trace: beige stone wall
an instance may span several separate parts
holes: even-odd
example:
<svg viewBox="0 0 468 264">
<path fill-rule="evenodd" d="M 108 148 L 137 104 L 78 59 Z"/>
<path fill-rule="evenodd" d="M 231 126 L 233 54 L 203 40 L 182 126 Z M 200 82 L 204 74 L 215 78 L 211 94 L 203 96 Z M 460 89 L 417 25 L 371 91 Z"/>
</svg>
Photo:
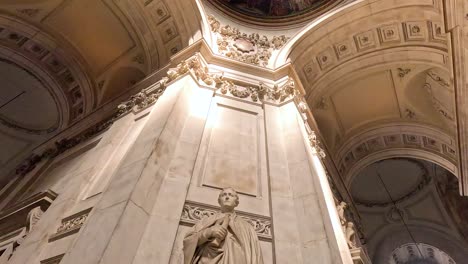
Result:
<svg viewBox="0 0 468 264">
<path fill-rule="evenodd" d="M 328 183 L 319 177 L 325 177 L 324 169 L 318 158 L 312 154 L 302 118 L 293 100 L 278 104 L 253 101 L 222 94 L 209 87 L 202 86 L 190 75 L 186 75 L 169 84 L 164 93 L 153 106 L 138 112 L 131 112 L 117 120 L 107 131 L 67 151 L 48 163 L 42 164 L 41 170 L 31 172 L 23 181 L 29 183 L 16 190 L 25 190 L 15 196 L 16 201 L 43 189 L 50 189 L 58 194 L 57 198 L 17 249 L 9 263 L 39 263 L 46 260 L 61 259 L 61 264 L 82 263 L 182 263 L 182 239 L 189 228 L 197 219 L 185 216 L 184 212 L 194 205 L 204 210 L 217 211 L 217 197 L 221 187 L 232 186 L 239 191 L 240 198 L 239 215 L 256 222 L 263 228 L 257 228 L 265 263 L 309 263 L 310 258 L 324 263 L 351 263 Z"/>
</svg>

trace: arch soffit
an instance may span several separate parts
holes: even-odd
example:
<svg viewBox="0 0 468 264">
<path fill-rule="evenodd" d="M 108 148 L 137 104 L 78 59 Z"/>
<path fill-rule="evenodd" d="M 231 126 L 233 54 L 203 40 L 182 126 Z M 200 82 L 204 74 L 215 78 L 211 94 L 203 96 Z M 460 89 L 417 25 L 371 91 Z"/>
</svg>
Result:
<svg viewBox="0 0 468 264">
<path fill-rule="evenodd" d="M 62 94 L 67 100 L 69 117 L 64 117 L 64 121 L 74 122 L 93 109 L 96 103 L 96 92 L 94 83 L 84 62 L 83 58 L 69 45 L 65 44 L 60 40 L 32 25 L 23 21 L 4 14 L 0 14 L 0 39 L 1 45 L 5 46 L 3 56 L 7 57 L 14 60 L 21 64 L 26 60 L 34 64 L 36 69 L 34 72 L 41 71 L 56 83 L 53 89 L 58 89 L 55 94 Z"/>
<path fill-rule="evenodd" d="M 100 103 L 105 103 L 105 94 L 116 93 L 110 85 L 115 82 L 115 76 L 123 69 L 127 69 L 134 68 L 130 71 L 140 71 L 147 75 L 158 70 L 169 62 L 171 57 L 186 47 L 198 40 L 203 38 L 204 34 L 209 34 L 208 23 L 203 13 L 203 7 L 199 0 L 191 1 L 176 0 L 172 1 L 162 1 L 156 0 L 141 2 L 130 0 L 126 0 L 115 3 L 128 20 L 141 43 L 143 54 L 137 52 L 134 56 L 131 64 L 119 63 L 115 65 L 105 73 L 105 76 L 101 76 L 99 84 L 101 90 L 100 99 Z M 120 90 L 124 87 L 129 88 L 142 79 L 132 79 L 130 82 L 119 86 Z"/>
<path fill-rule="evenodd" d="M 428 69 L 433 68 L 441 69 L 443 71 L 448 72 L 449 63 L 446 51 L 425 47 L 396 47 L 376 52 L 372 52 L 352 59 L 336 67 L 322 76 L 311 85 L 305 84 L 306 93 L 306 98 L 309 103 L 313 103 L 312 100 L 322 96 L 325 93 L 331 92 L 333 87 L 340 87 L 352 80 L 373 73 L 384 70 L 394 69 L 410 65 L 424 66 Z"/>
<path fill-rule="evenodd" d="M 424 47 L 434 49 L 434 53 L 447 53 L 447 39 L 442 26 L 443 17 L 437 2 L 430 4 L 426 1 L 414 1 L 410 3 L 401 3 L 395 6 L 383 0 L 375 2 L 361 1 L 350 4 L 329 14 L 317 21 L 297 35 L 281 50 L 275 65 L 277 67 L 283 64 L 286 60 L 281 61 L 281 57 L 287 57 L 292 63 L 306 88 L 316 87 L 324 79 L 338 67 L 342 67 L 355 58 L 361 58 L 369 53 L 382 52 L 381 63 L 394 58 L 385 54 L 385 50 L 401 47 L 409 48 Z M 412 59 L 412 52 L 407 51 L 404 60 Z M 421 13 L 421 8 L 428 11 Z M 331 74 L 336 81 L 336 74 Z"/>
<path fill-rule="evenodd" d="M 430 161 L 446 169 L 457 176 L 458 174 L 457 165 L 455 140 L 445 132 L 426 124 L 420 124 L 396 122 L 371 128 L 346 141 L 338 151 L 334 159 L 338 166 L 339 173 L 344 176 L 345 182 L 348 187 L 351 186 L 352 181 L 362 169 L 378 161 L 391 158 L 400 157 L 415 158 Z"/>
<path fill-rule="evenodd" d="M 149 60 L 149 72 L 157 70 L 162 66 L 169 62 L 170 57 L 209 33 L 208 26 L 200 0 L 190 1 L 183 0 L 165 1 L 152 0 L 142 3 L 129 0 L 119 2 L 119 7 L 127 16 L 137 30 Z"/>
</svg>

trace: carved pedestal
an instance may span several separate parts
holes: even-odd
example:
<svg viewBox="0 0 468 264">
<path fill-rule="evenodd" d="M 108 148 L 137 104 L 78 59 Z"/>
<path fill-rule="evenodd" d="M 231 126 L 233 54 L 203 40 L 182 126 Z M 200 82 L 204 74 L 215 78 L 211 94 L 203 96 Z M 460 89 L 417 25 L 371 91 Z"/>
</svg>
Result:
<svg viewBox="0 0 468 264">
<path fill-rule="evenodd" d="M 355 248 L 350 250 L 353 261 L 354 264 L 371 264 L 371 262 L 368 257 L 366 253 L 364 252 L 362 248 Z"/>
</svg>

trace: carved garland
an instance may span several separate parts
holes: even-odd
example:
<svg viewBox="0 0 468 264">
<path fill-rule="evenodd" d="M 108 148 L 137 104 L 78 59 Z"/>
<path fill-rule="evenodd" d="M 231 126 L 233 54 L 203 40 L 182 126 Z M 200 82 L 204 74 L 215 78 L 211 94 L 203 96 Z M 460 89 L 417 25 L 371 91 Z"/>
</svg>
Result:
<svg viewBox="0 0 468 264">
<path fill-rule="evenodd" d="M 36 167 L 38 163 L 47 159 L 51 159 L 63 153 L 67 150 L 93 137 L 107 129 L 114 123 L 115 117 L 113 117 L 99 123 L 77 135 L 71 138 L 66 138 L 55 142 L 55 145 L 46 149 L 40 154 L 32 154 L 17 167 L 15 173 L 18 175 L 25 175 L 31 171 Z"/>
<path fill-rule="evenodd" d="M 294 80 L 291 78 L 282 86 L 275 85 L 272 87 L 268 86 L 261 82 L 257 86 L 247 87 L 236 85 L 234 81 L 224 78 L 223 73 L 219 74 L 215 74 L 209 73 L 208 68 L 199 53 L 181 62 L 174 68 L 170 68 L 167 73 L 167 76 L 162 78 L 158 83 L 130 97 L 130 99 L 122 103 L 118 106 L 118 112 L 117 116 L 121 116 L 131 111 L 140 111 L 156 102 L 159 97 L 163 94 L 166 88 L 167 84 L 188 73 L 193 75 L 201 84 L 206 85 L 220 91 L 222 95 L 229 94 L 235 97 L 243 99 L 250 98 L 253 102 L 262 101 L 267 101 L 279 103 L 283 102 L 288 99 L 291 99 L 300 94 L 295 86 Z"/>
<path fill-rule="evenodd" d="M 60 226 L 57 229 L 56 233 L 52 235 L 49 239 L 49 242 L 51 242 L 62 238 L 76 233 L 79 231 L 84 224 L 88 218 L 90 211 L 91 213 L 92 207 L 87 209 L 70 216 L 63 219 Z"/>
<path fill-rule="evenodd" d="M 308 119 L 307 114 L 308 107 L 303 98 L 302 97 L 297 105 L 302 117 L 306 131 L 308 135 L 308 137 L 309 143 L 312 148 L 313 154 L 317 155 L 321 158 L 325 158 L 327 156 L 326 155 L 325 151 L 321 148 L 320 144 L 321 144 L 317 137 L 316 133 L 310 127 L 307 120 Z"/>
<path fill-rule="evenodd" d="M 263 67 L 267 66 L 273 51 L 281 48 L 290 39 L 284 35 L 278 36 L 274 36 L 270 41 L 266 35 L 261 36 L 257 33 L 253 33 L 249 35 L 245 33 L 243 33 L 238 29 L 229 25 L 221 26 L 221 23 L 213 16 L 209 14 L 208 19 L 212 32 L 215 34 L 218 51 L 223 56 L 243 62 L 258 65 Z"/>
<path fill-rule="evenodd" d="M 213 206 L 197 204 L 198 203 L 187 202 L 184 206 L 181 217 L 181 224 L 192 226 L 202 219 L 206 218 L 215 214 L 220 211 L 215 207 Z M 267 217 L 254 215 L 241 212 L 237 212 L 237 214 L 253 226 L 260 240 L 272 241 L 271 226 L 271 219 Z"/>
</svg>

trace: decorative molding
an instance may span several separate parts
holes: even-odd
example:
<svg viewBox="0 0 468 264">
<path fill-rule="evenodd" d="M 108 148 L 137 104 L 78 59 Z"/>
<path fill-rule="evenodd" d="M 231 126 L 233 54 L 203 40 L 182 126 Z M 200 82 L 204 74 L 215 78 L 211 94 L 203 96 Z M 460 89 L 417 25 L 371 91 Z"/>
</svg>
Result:
<svg viewBox="0 0 468 264">
<path fill-rule="evenodd" d="M 364 32 L 363 32 L 356 35 L 354 37 L 357 48 L 357 49 L 359 52 L 374 48 L 375 48 L 377 43 L 374 36 L 374 32 L 373 30 L 369 30 Z"/>
<path fill-rule="evenodd" d="M 218 52 L 222 55 L 235 60 L 260 66 L 267 67 L 268 64 L 273 51 L 278 50 L 290 39 L 284 35 L 278 36 L 273 36 L 270 41 L 267 36 L 263 35 L 261 36 L 257 33 L 248 34 L 242 32 L 237 28 L 226 25 L 222 26 L 220 22 L 212 15 L 208 15 L 208 21 L 212 31 L 216 37 L 216 43 L 218 48 Z"/>
<path fill-rule="evenodd" d="M 143 65 L 144 65 L 145 60 L 144 55 L 140 53 L 141 54 L 138 54 L 132 58 L 132 61 L 138 64 Z"/>
<path fill-rule="evenodd" d="M 351 56 L 354 52 L 351 40 L 346 40 L 339 42 L 333 46 L 337 57 L 338 59 L 342 59 Z"/>
<path fill-rule="evenodd" d="M 438 74 L 431 70 L 427 71 L 427 76 L 429 77 L 433 80 L 438 83 L 442 86 L 446 87 L 450 87 L 449 81 L 448 83 L 445 79 L 444 79 L 438 75 Z"/>
<path fill-rule="evenodd" d="M 446 106 L 441 100 L 437 93 L 437 89 L 447 89 L 452 90 L 450 84 L 450 83 L 430 69 L 427 73 L 426 84 L 425 82 L 424 87 L 430 97 L 433 107 L 446 119 L 452 123 L 455 119 L 454 114 L 454 110 Z"/>
<path fill-rule="evenodd" d="M 186 201 L 182 213 L 180 223 L 184 225 L 192 226 L 202 219 L 206 218 L 215 214 L 219 212 L 219 208 L 211 205 L 201 204 L 189 201 Z M 236 211 L 237 215 L 245 220 L 254 227 L 259 239 L 266 241 L 272 241 L 271 224 L 271 218 L 263 216 L 242 212 Z"/>
<path fill-rule="evenodd" d="M 313 154 L 317 155 L 321 158 L 325 158 L 326 154 L 324 150 L 322 149 L 321 144 L 317 137 L 316 133 L 311 128 L 308 122 L 308 108 L 309 110 L 307 103 L 305 103 L 304 98 L 298 98 L 298 101 L 297 106 L 303 120 L 305 129 L 307 133 L 309 143 L 312 148 Z"/>
<path fill-rule="evenodd" d="M 299 94 L 293 79 L 289 78 L 287 82 L 281 86 L 277 85 L 270 87 L 261 82 L 256 86 L 245 87 L 244 85 L 237 85 L 235 81 L 224 78 L 223 73 L 217 74 L 209 73 L 207 64 L 198 52 L 193 56 L 180 62 L 177 66 L 168 70 L 166 76 L 153 85 L 130 97 L 130 99 L 121 103 L 118 107 L 118 112 L 117 116 L 121 116 L 133 111 L 138 112 L 154 104 L 164 92 L 168 84 L 186 74 L 192 74 L 197 81 L 202 85 L 208 86 L 218 91 L 224 95 L 228 94 L 241 99 L 249 99 L 254 102 L 261 101 L 265 101 L 277 103 L 281 103 L 289 99 L 292 99 Z"/>
<path fill-rule="evenodd" d="M 398 72 L 398 76 L 401 78 L 403 78 L 412 71 L 410 70 L 412 69 L 406 68 L 397 68 Z"/>
<path fill-rule="evenodd" d="M 412 110 L 408 108 L 406 108 L 405 111 L 405 118 L 410 119 L 416 119 L 416 113 Z"/>
<path fill-rule="evenodd" d="M 84 224 L 86 221 L 92 209 L 93 208 L 89 208 L 87 209 L 70 216 L 63 219 L 62 220 L 61 224 L 57 229 L 56 233 L 54 234 L 49 238 L 49 242 L 50 242 L 69 236 L 78 232 Z"/>
<path fill-rule="evenodd" d="M 70 138 L 65 138 L 55 142 L 54 146 L 48 148 L 43 151 L 39 154 L 34 153 L 17 166 L 15 172 L 18 175 L 25 175 L 31 171 L 35 168 L 37 164 L 47 159 L 52 159 L 83 142 L 84 142 L 108 129 L 113 123 L 116 117 L 114 116 L 109 119 L 100 122 L 86 130 L 75 136 Z"/>
<path fill-rule="evenodd" d="M 360 55 L 366 54 L 371 51 L 378 50 L 392 46 L 396 47 L 407 44 L 413 45 L 419 42 L 426 46 L 431 44 L 440 50 L 440 45 L 447 46 L 447 38 L 441 22 L 431 21 L 411 21 L 407 22 L 397 23 L 382 25 L 354 35 L 348 39 L 342 39 L 319 51 L 309 62 L 305 63 L 302 69 L 307 80 L 311 83 L 325 73 L 331 70 L 343 62 Z M 330 56 L 330 49 L 335 51 L 334 56 Z"/>
<path fill-rule="evenodd" d="M 397 206 L 391 206 L 387 211 L 385 214 L 385 217 L 389 224 L 390 223 L 400 223 L 404 221 L 408 221 L 408 216 L 406 212 L 401 208 Z"/>
<path fill-rule="evenodd" d="M 412 21 L 408 22 L 404 22 L 403 25 L 404 30 L 405 38 L 408 41 L 422 41 L 426 40 L 428 31 L 427 24 L 427 22 L 423 21 Z"/>
<path fill-rule="evenodd" d="M 33 129 L 21 126 L 5 118 L 0 116 L 0 124 L 1 124 L 7 127 L 18 131 L 22 131 L 27 133 L 30 134 L 38 135 L 49 134 L 57 130 L 59 126 L 58 122 L 53 126 L 47 129 L 41 130 L 43 129 Z"/>
<path fill-rule="evenodd" d="M 400 43 L 401 41 L 400 32 L 400 28 L 398 24 L 394 23 L 395 24 L 381 26 L 377 29 L 379 34 L 379 39 L 381 43 L 381 44 L 394 43 Z"/>
<path fill-rule="evenodd" d="M 420 129 L 417 133 L 415 130 L 417 127 L 400 128 L 399 131 L 386 126 L 379 128 L 373 129 L 363 133 L 355 137 L 361 139 L 358 141 L 348 141 L 353 143 L 345 143 L 341 149 L 336 152 L 335 160 L 337 161 L 340 175 L 347 175 L 356 163 L 375 153 L 381 152 L 385 150 L 398 149 L 413 149 L 432 152 L 454 164 L 457 164 L 457 155 L 455 141 L 449 136 L 439 131 L 431 133 L 425 133 Z M 439 132 L 440 135 L 434 134 Z"/>
<path fill-rule="evenodd" d="M 38 193 L 9 206 L 0 212 L 0 251 L 4 250 L 2 257 L 8 259 L 13 255 L 18 247 L 22 244 L 25 239 L 31 232 L 42 216 L 45 211 L 50 207 L 52 202 L 58 195 L 49 190 L 47 191 Z"/>
</svg>

